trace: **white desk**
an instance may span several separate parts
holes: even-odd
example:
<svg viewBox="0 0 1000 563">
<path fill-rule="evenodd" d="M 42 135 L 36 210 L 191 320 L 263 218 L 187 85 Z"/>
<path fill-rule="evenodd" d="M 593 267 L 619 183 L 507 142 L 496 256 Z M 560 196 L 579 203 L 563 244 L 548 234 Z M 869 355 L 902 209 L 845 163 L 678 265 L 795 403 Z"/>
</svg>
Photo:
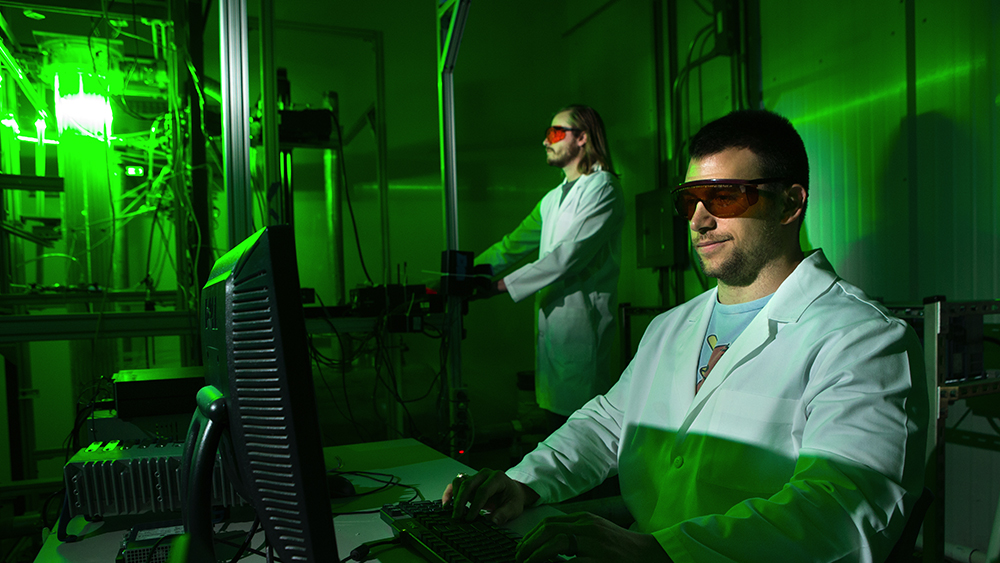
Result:
<svg viewBox="0 0 1000 563">
<path fill-rule="evenodd" d="M 327 468 L 345 471 L 372 471 L 395 475 L 405 484 L 417 487 L 426 499 L 437 499 L 458 472 L 473 472 L 470 468 L 413 439 L 397 440 L 331 447 L 324 450 Z M 391 529 L 382 521 L 377 513 L 359 514 L 343 514 L 356 511 L 377 510 L 384 504 L 408 500 L 414 495 L 413 490 L 403 487 L 392 487 L 377 493 L 343 500 L 335 499 L 331 501 L 340 560 L 347 557 L 351 550 L 364 543 L 392 537 Z M 87 523 L 78 517 L 69 525 L 69 534 L 94 534 L 83 541 L 72 543 L 60 543 L 55 533 L 48 536 L 34 563 L 112 563 L 120 547 L 122 539 L 130 524 L 122 519 L 97 523 Z M 372 560 L 390 563 L 407 561 L 420 562 L 425 560 L 408 549 L 391 546 L 374 548 Z M 523 534 L 544 517 L 562 513 L 553 507 L 540 507 L 530 510 L 510 524 L 510 528 Z M 359 493 L 378 489 L 383 484 L 359 476 L 347 475 Z M 249 523 L 231 524 L 228 529 L 248 529 Z M 263 559 L 252 555 L 242 561 L 254 563 Z M 161 520 L 176 518 L 176 514 L 163 514 Z M 254 541 L 254 547 L 263 541 L 262 532 Z M 147 514 L 142 516 L 147 522 L 152 515 Z"/>
</svg>

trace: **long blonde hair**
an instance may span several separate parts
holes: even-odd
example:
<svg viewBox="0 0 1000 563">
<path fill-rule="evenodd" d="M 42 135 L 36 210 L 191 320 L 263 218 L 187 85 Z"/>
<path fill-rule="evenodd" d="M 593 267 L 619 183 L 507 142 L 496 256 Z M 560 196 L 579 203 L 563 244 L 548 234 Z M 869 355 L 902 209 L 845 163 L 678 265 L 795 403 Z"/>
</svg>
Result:
<svg viewBox="0 0 1000 563">
<path fill-rule="evenodd" d="M 614 170 L 605 132 L 603 120 L 595 110 L 587 105 L 574 104 L 561 109 L 559 113 L 569 112 L 569 121 L 572 126 L 587 133 L 588 141 L 584 146 L 584 155 L 578 165 L 578 171 L 582 174 L 588 174 L 593 171 L 594 165 L 598 164 L 605 171 L 617 176 Z"/>
</svg>

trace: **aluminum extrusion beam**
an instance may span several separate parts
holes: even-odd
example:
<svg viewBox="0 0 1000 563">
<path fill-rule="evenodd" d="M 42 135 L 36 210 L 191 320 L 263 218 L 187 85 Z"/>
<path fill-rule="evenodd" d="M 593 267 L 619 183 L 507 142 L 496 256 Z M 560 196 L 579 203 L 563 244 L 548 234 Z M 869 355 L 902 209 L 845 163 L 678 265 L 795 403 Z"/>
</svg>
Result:
<svg viewBox="0 0 1000 563">
<path fill-rule="evenodd" d="M 228 197 L 229 235 L 229 249 L 234 248 L 252 233 L 252 193 L 249 157 L 250 141 L 249 126 L 250 122 L 249 95 L 247 8 L 245 0 L 220 0 L 221 69 L 223 132 L 225 185 Z"/>
<path fill-rule="evenodd" d="M 381 224 L 383 253 L 383 283 L 387 285 L 391 283 L 391 260 L 389 238 L 389 212 L 388 201 L 389 197 L 387 157 L 388 157 L 386 126 L 385 63 L 383 35 L 381 31 L 377 31 L 375 36 L 374 45 L 376 64 L 375 134 L 377 146 L 377 180 L 379 188 Z"/>
<path fill-rule="evenodd" d="M 279 154 L 278 121 L 276 72 L 274 56 L 275 37 L 274 32 L 274 0 L 260 0 L 260 12 L 258 33 L 260 52 L 260 80 L 263 102 L 262 106 L 263 142 L 259 150 L 263 150 L 263 176 L 266 193 L 272 193 L 271 186 L 281 182 Z M 294 202 L 277 197 L 279 208 L 277 216 L 278 223 L 291 218 L 290 209 Z M 263 219 L 266 224 L 272 224 L 269 205 L 269 216 Z"/>
<path fill-rule="evenodd" d="M 142 2 L 128 3 L 109 2 L 104 10 L 104 3 L 100 0 L 34 0 L 28 1 L 6 0 L 0 0 L 0 7 L 77 16 L 97 18 L 107 17 L 125 19 L 130 21 L 135 9 L 135 16 L 141 18 L 163 20 L 168 19 L 168 13 L 165 5 L 154 5 Z"/>
<path fill-rule="evenodd" d="M 14 306 L 54 308 L 69 304 L 106 303 L 142 303 L 148 300 L 157 303 L 173 306 L 177 303 L 177 291 L 156 291 L 149 293 L 140 291 L 120 292 L 101 292 L 67 291 L 56 293 L 33 293 L 0 295 L 0 306 Z"/>
<path fill-rule="evenodd" d="M 0 39 L 0 59 L 10 72 L 11 75 L 25 96 L 38 113 L 44 117 L 48 115 L 48 108 L 43 96 L 39 95 L 4 42 Z"/>
<path fill-rule="evenodd" d="M 442 0 L 437 10 L 438 30 L 438 55 L 439 123 L 441 143 L 442 181 L 444 192 L 444 213 L 446 249 L 453 252 L 459 249 L 454 92 L 453 74 L 468 12 L 469 0 Z M 459 394 L 463 391 L 461 345 L 463 329 L 462 306 L 460 297 L 450 296 L 447 301 L 445 330 L 448 335 L 448 362 L 449 420 L 456 437 L 451 446 L 451 456 L 457 457 L 465 450 L 464 435 L 468 425 L 467 413 L 460 413 L 459 408 L 467 409 L 467 397 L 460 399 Z"/>
<path fill-rule="evenodd" d="M 55 193 L 60 193 L 64 191 L 64 179 L 61 177 L 44 177 L 32 175 L 4 174 L 0 174 L 0 190 L 16 190 Z"/>
<path fill-rule="evenodd" d="M 199 325 L 196 313 L 181 311 L 145 312 L 88 313 L 49 315 L 18 315 L 0 316 L 0 344 L 43 341 L 102 339 L 134 337 L 193 335 L 198 333 Z"/>
</svg>

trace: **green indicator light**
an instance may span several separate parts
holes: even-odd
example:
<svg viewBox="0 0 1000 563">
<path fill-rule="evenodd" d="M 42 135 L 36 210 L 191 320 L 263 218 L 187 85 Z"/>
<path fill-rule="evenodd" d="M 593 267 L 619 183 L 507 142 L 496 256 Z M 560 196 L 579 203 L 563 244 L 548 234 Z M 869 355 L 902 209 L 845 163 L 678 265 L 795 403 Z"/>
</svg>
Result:
<svg viewBox="0 0 1000 563">
<path fill-rule="evenodd" d="M 126 176 L 130 176 L 134 177 L 143 176 L 144 174 L 144 168 L 141 166 L 137 166 L 131 165 L 127 166 L 125 170 Z"/>
</svg>

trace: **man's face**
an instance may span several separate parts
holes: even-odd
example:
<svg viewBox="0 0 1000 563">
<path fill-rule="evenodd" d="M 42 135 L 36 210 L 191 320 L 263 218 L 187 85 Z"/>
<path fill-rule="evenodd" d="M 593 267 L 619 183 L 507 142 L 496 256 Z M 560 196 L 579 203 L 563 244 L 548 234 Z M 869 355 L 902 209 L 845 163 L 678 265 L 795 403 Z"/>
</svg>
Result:
<svg viewBox="0 0 1000 563">
<path fill-rule="evenodd" d="M 689 222 L 693 247 L 706 275 L 717 278 L 720 282 L 730 286 L 745 287 L 754 282 L 764 267 L 781 253 L 781 222 L 782 208 L 779 197 L 767 187 L 762 187 L 759 200 L 740 217 L 720 218 L 710 215 L 702 202 L 698 203 L 694 214 Z M 692 159 L 689 166 L 686 181 L 713 179 L 729 179 L 750 180 L 760 177 L 756 156 L 749 149 L 729 149 L 700 159 Z"/>
<path fill-rule="evenodd" d="M 551 144 L 547 139 L 543 140 L 543 146 L 545 147 L 547 155 L 547 163 L 551 166 L 564 168 L 571 163 L 581 155 L 583 144 L 583 140 L 580 133 L 573 131 L 566 131 L 566 136 L 561 140 Z M 558 113 L 552 120 L 551 125 L 561 127 L 573 127 L 569 120 L 569 111 Z"/>
</svg>

